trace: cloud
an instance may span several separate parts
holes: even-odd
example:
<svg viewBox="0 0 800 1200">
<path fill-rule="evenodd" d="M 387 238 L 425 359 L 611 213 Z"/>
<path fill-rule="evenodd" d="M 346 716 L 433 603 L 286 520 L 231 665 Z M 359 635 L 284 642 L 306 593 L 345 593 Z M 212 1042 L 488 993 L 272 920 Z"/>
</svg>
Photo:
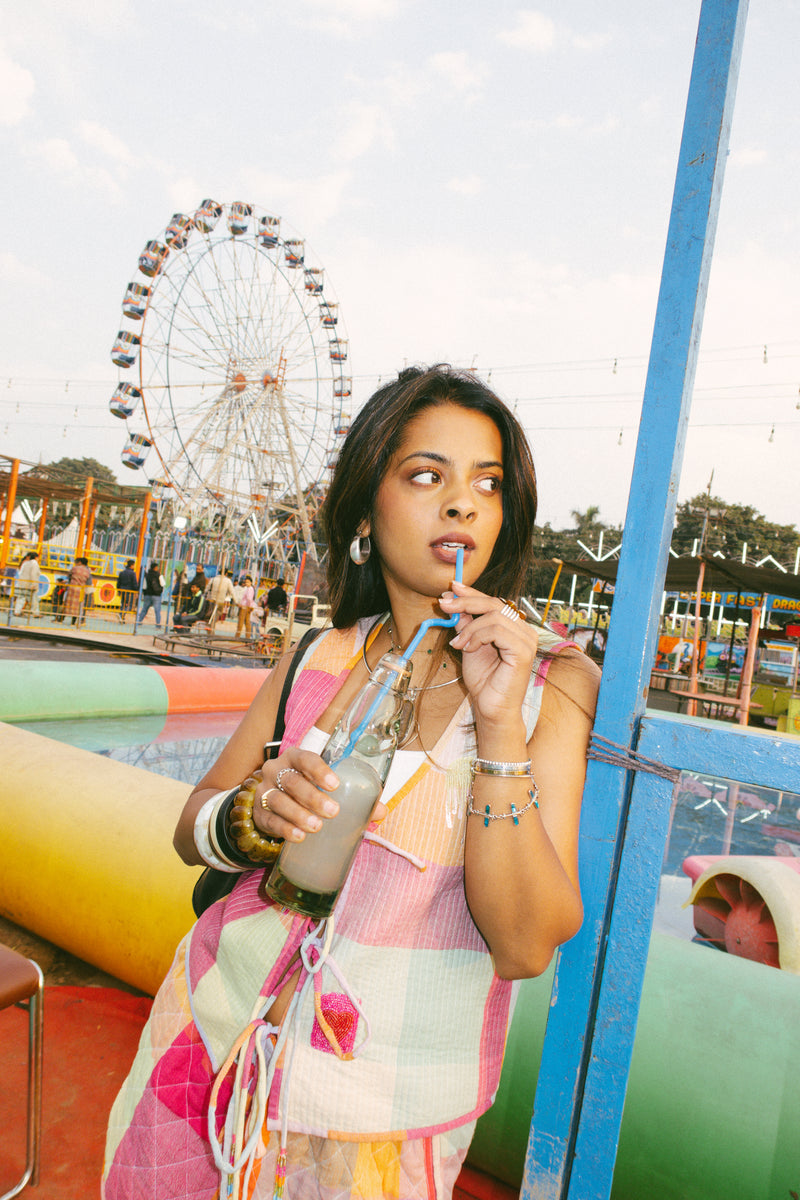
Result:
<svg viewBox="0 0 800 1200">
<path fill-rule="evenodd" d="M 26 151 L 27 157 L 43 162 L 49 172 L 61 182 L 74 188 L 86 188 L 104 196 L 108 200 L 118 202 L 123 198 L 123 189 L 113 174 L 106 167 L 88 166 L 81 161 L 69 141 L 62 138 L 52 138 L 30 145 Z"/>
<path fill-rule="evenodd" d="M 33 75 L 26 68 L 22 67 L 9 58 L 0 46 L 0 125 L 12 126 L 21 122 L 30 113 L 30 102 L 35 90 L 35 83 Z"/>
<path fill-rule="evenodd" d="M 136 161 L 134 156 L 125 144 L 115 135 L 96 122 L 84 120 L 80 122 L 78 127 L 80 135 L 87 144 L 115 161 L 122 166 L 131 167 L 135 165 Z"/>
<path fill-rule="evenodd" d="M 745 146 L 738 149 L 732 150 L 729 159 L 729 165 L 738 167 L 741 166 L 747 167 L 752 166 L 761 165 L 768 160 L 768 153 L 764 148 L 752 146 Z"/>
<path fill-rule="evenodd" d="M 435 74 L 439 75 L 453 92 L 467 98 L 474 98 L 480 90 L 488 75 L 487 69 L 483 64 L 472 61 L 467 53 L 462 51 L 444 51 L 430 56 L 428 63 Z"/>
<path fill-rule="evenodd" d="M 398 0 L 302 0 L 307 16 L 301 16 L 299 23 L 305 27 L 321 33 L 344 39 L 351 39 L 362 33 L 365 24 L 392 19 L 398 12 Z"/>
<path fill-rule="evenodd" d="M 553 49 L 556 41 L 556 25 L 552 19 L 539 10 L 517 10 L 517 25 L 497 33 L 497 39 L 506 45 L 538 52 L 545 52 Z"/>
<path fill-rule="evenodd" d="M 44 161 L 52 170 L 61 175 L 72 175 L 78 171 L 79 161 L 70 144 L 65 138 L 51 138 L 30 147 L 32 154 Z"/>
<path fill-rule="evenodd" d="M 583 31 L 576 33 L 563 26 L 559 26 L 546 14 L 538 10 L 528 9 L 519 9 L 516 14 L 516 25 L 500 31 L 497 35 L 497 40 L 512 47 L 537 53 L 546 53 L 554 49 L 559 42 L 580 51 L 593 53 L 606 47 L 612 40 L 610 34 L 600 32 L 590 33 Z"/>
<path fill-rule="evenodd" d="M 483 180 L 478 176 L 473 174 L 465 177 L 455 177 L 450 179 L 447 184 L 447 189 L 457 194 L 468 196 L 478 194 L 481 190 L 483 186 Z"/>
<path fill-rule="evenodd" d="M 45 286 L 52 287 L 52 280 L 34 266 L 24 262 L 11 252 L 0 252 L 0 274 L 8 288 L 13 287 L 28 288 Z"/>
<path fill-rule="evenodd" d="M 535 132 L 555 131 L 559 133 L 572 133 L 594 137 L 606 136 L 615 132 L 620 127 L 620 119 L 611 113 L 596 121 L 588 121 L 585 116 L 567 112 L 563 112 L 550 117 L 536 117 L 519 119 L 512 123 L 511 128 L 518 131 Z"/>
<path fill-rule="evenodd" d="M 282 218 L 286 215 L 284 234 L 288 232 L 290 220 L 293 228 L 290 235 L 304 236 L 306 232 L 320 230 L 343 210 L 344 195 L 352 179 L 351 172 L 347 169 L 306 177 L 294 177 L 275 174 L 255 168 L 245 168 L 231 176 L 209 181 L 205 195 L 216 196 L 221 202 L 229 197 L 254 198 L 253 202 Z"/>
<path fill-rule="evenodd" d="M 380 106 L 354 102 L 345 106 L 336 136 L 332 145 L 332 155 L 338 161 L 352 162 L 363 155 L 377 143 L 389 146 L 393 143 L 393 133 L 385 112 Z"/>
</svg>

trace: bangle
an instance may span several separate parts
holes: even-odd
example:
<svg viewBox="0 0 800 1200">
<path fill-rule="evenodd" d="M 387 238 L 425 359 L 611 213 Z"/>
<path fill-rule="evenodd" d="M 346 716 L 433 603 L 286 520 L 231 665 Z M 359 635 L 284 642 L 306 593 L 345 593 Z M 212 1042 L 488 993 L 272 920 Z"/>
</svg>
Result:
<svg viewBox="0 0 800 1200">
<path fill-rule="evenodd" d="M 234 845 L 226 834 L 228 817 L 235 797 L 239 790 L 238 786 L 222 796 L 213 813 L 210 820 L 208 833 L 212 851 L 224 862 L 238 870 L 247 870 L 250 866 L 250 860 L 238 853 Z"/>
<path fill-rule="evenodd" d="M 259 769 L 244 781 L 235 795 L 228 819 L 228 831 L 238 851 L 252 862 L 260 864 L 272 863 L 280 851 L 283 839 L 265 837 L 256 829 L 253 819 L 253 811 L 256 788 L 263 778 Z"/>
<path fill-rule="evenodd" d="M 212 825 L 216 823 L 217 811 L 230 793 L 224 791 L 215 794 L 201 806 L 195 819 L 193 835 L 194 844 L 201 858 L 208 866 L 226 873 L 237 873 L 246 868 L 237 865 L 223 855 L 221 849 L 211 840 Z"/>
<path fill-rule="evenodd" d="M 531 760 L 520 762 L 513 762 L 486 760 L 477 757 L 471 764 L 471 772 L 473 776 L 478 775 L 506 776 L 510 777 L 517 776 L 529 776 L 531 771 Z"/>
<path fill-rule="evenodd" d="M 529 800 L 519 811 L 512 802 L 510 812 L 493 813 L 487 803 L 483 811 L 474 808 L 472 791 L 469 792 L 467 815 L 477 815 L 483 818 L 485 827 L 488 827 L 490 821 L 507 819 L 511 817 L 515 826 L 519 825 L 519 818 L 523 815 L 532 807 L 539 809 L 538 796 L 538 788 L 532 778 L 533 787 L 528 792 Z"/>
</svg>

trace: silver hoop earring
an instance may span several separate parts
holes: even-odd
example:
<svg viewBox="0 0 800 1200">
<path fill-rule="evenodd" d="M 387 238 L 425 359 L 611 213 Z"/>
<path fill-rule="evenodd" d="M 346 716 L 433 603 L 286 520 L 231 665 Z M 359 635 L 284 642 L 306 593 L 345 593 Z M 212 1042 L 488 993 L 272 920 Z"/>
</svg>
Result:
<svg viewBox="0 0 800 1200">
<path fill-rule="evenodd" d="M 357 534 L 351 542 L 349 550 L 350 558 L 354 564 L 360 566 L 365 564 L 369 559 L 371 552 L 371 542 L 369 536 L 362 536 Z"/>
</svg>

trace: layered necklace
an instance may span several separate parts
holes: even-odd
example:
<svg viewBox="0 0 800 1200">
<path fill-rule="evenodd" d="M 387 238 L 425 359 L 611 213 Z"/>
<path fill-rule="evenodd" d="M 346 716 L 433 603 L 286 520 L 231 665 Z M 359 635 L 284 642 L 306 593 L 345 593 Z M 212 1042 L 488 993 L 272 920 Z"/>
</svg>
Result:
<svg viewBox="0 0 800 1200">
<path fill-rule="evenodd" d="M 402 648 L 395 646 L 392 627 L 388 617 L 379 617 L 370 628 L 362 646 L 362 656 L 367 672 L 372 673 L 367 657 L 367 644 L 373 632 L 379 624 L 384 623 L 391 645 L 392 652 L 398 655 L 402 655 Z M 461 676 L 457 673 L 454 677 L 435 684 L 425 684 L 416 688 L 409 686 L 406 695 L 411 704 L 415 702 L 420 693 L 432 691 L 449 685 L 458 682 Z M 445 657 L 442 662 L 442 669 L 447 670 L 447 661 Z M 426 653 L 431 654 L 433 650 L 429 649 Z"/>
</svg>

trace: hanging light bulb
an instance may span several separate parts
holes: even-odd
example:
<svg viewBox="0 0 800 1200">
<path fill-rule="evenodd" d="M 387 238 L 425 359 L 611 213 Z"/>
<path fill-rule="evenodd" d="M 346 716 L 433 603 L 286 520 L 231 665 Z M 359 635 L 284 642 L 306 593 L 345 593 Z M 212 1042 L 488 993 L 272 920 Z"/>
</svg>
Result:
<svg viewBox="0 0 800 1200">
<path fill-rule="evenodd" d="M 618 441 L 617 445 L 622 445 L 623 439 L 623 429 L 621 428 L 619 432 Z"/>
<path fill-rule="evenodd" d="M 771 443 L 775 442 L 774 441 L 775 426 L 773 425 L 770 432 L 768 440 Z"/>
<path fill-rule="evenodd" d="M 768 363 L 767 347 L 766 343 L 763 348 L 763 363 L 766 364 Z"/>
<path fill-rule="evenodd" d="M 615 357 L 612 369 L 612 374 L 617 374 L 618 361 L 616 357 Z"/>
</svg>

